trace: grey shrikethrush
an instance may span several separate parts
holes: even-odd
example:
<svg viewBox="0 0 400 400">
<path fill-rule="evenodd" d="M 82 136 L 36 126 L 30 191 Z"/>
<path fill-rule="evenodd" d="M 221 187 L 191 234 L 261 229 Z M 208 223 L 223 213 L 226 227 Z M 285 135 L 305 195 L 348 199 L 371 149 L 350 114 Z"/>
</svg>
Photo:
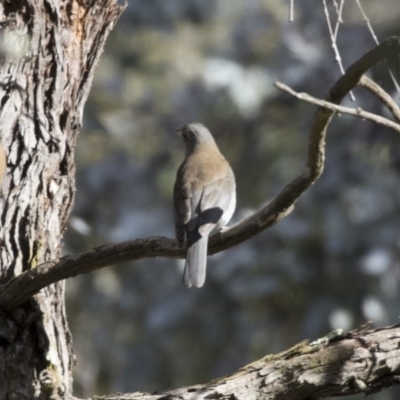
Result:
<svg viewBox="0 0 400 400">
<path fill-rule="evenodd" d="M 178 169 L 173 195 L 176 235 L 178 243 L 182 247 L 186 242 L 187 250 L 183 280 L 186 287 L 202 287 L 205 281 L 208 238 L 211 232 L 221 229 L 230 221 L 236 206 L 236 187 L 234 174 L 229 164 L 220 152 L 211 132 L 203 125 L 199 123 L 189 123 L 177 131 L 184 141 L 186 154 L 183 162 Z"/>
</svg>

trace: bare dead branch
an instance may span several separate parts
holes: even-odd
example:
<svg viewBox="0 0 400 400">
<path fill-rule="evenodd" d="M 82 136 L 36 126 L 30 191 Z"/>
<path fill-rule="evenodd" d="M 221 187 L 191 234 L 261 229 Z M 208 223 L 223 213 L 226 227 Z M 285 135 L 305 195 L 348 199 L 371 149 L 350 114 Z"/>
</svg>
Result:
<svg viewBox="0 0 400 400">
<path fill-rule="evenodd" d="M 234 398 L 238 400 L 257 399 L 284 400 L 295 400 L 316 399 L 362 393 L 368 394 L 400 383 L 400 326 L 395 326 L 370 330 L 362 327 L 343 336 L 322 339 L 320 344 L 310 344 L 305 341 L 280 354 L 267 356 L 244 367 L 230 375 L 222 377 L 205 384 L 176 389 L 161 393 L 153 394 L 140 392 L 93 397 L 97 400 L 159 400 L 163 399 L 174 400 L 213 399 L 226 400 Z"/>
<path fill-rule="evenodd" d="M 376 44 L 379 44 L 379 41 L 372 27 L 370 20 L 364 10 L 359 0 L 356 0 L 356 3 L 360 11 L 363 18 L 367 25 L 369 31 Z"/>
<path fill-rule="evenodd" d="M 343 13 L 344 0 L 340 0 L 340 3 L 339 8 L 336 2 L 334 2 L 335 9 L 337 14 L 337 19 L 333 36 L 335 40 L 335 44 L 336 42 L 338 33 L 340 25 L 343 23 L 342 13 Z"/>
<path fill-rule="evenodd" d="M 356 3 L 360 11 L 363 18 L 367 25 L 369 31 L 373 39 L 376 44 L 379 44 L 379 41 L 374 31 L 370 20 L 364 10 L 361 4 L 360 0 L 356 0 Z M 388 68 L 389 74 L 394 85 L 398 93 L 399 95 L 400 93 L 400 87 L 393 73 L 390 68 Z"/>
<path fill-rule="evenodd" d="M 341 13 L 343 8 L 344 0 L 341 0 L 340 6 L 337 10 L 337 22 L 334 31 L 333 29 L 330 16 L 329 11 L 326 0 L 322 0 L 325 15 L 330 36 L 332 47 L 334 51 L 335 55 L 335 59 L 339 66 L 341 73 L 344 74 L 344 69 L 342 61 L 339 50 L 337 44 L 337 37 L 338 31 L 342 17 Z M 351 91 L 349 91 L 352 101 L 355 101 L 355 97 Z"/>
<path fill-rule="evenodd" d="M 184 254 L 183 250 L 178 248 L 174 240 L 161 237 L 145 238 L 113 245 L 107 245 L 95 248 L 88 252 L 63 257 L 59 260 L 41 265 L 25 272 L 0 285 L 0 308 L 7 310 L 13 309 L 24 302 L 41 289 L 60 280 L 75 276 L 82 273 L 87 273 L 102 267 L 147 257 L 183 258 Z M 336 111 L 320 106 L 315 113 L 311 126 L 309 135 L 308 158 L 305 170 L 297 177 L 282 189 L 280 193 L 268 204 L 250 216 L 224 231 L 217 234 L 210 238 L 209 249 L 209 254 L 214 254 L 239 244 L 255 236 L 264 230 L 277 223 L 289 214 L 294 208 L 294 204 L 300 197 L 320 176 L 324 168 L 326 131 Z M 347 93 L 358 85 L 361 78 L 368 69 L 395 52 L 400 53 L 400 38 L 395 37 L 385 41 L 367 53 L 347 69 L 326 95 L 325 100 L 330 103 L 339 104 Z"/>
<path fill-rule="evenodd" d="M 332 0 L 333 5 L 337 15 L 339 15 L 339 7 L 337 1 L 338 0 Z"/>
<path fill-rule="evenodd" d="M 281 90 L 295 97 L 300 100 L 326 108 L 338 113 L 347 114 L 371 121 L 383 126 L 390 128 L 400 133 L 400 125 L 386 118 L 364 110 L 358 107 L 356 108 L 351 108 L 342 106 L 328 102 L 324 100 L 318 99 L 306 93 L 300 93 L 295 91 L 288 86 L 280 82 L 276 82 L 275 86 Z"/>
<path fill-rule="evenodd" d="M 364 87 L 377 97 L 388 109 L 392 114 L 396 121 L 400 123 L 400 108 L 390 95 L 379 85 L 374 81 L 366 76 L 364 76 L 360 79 L 359 86 Z"/>
<path fill-rule="evenodd" d="M 289 9 L 289 22 L 293 22 L 294 20 L 294 0 L 290 0 Z"/>
</svg>

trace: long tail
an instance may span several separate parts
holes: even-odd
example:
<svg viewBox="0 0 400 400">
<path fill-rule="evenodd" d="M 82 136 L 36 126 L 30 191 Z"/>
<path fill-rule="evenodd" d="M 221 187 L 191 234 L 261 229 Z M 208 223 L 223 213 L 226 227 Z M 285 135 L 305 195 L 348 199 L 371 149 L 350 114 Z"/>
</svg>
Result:
<svg viewBox="0 0 400 400">
<path fill-rule="evenodd" d="M 187 253 L 185 266 L 183 279 L 186 287 L 190 288 L 191 286 L 200 287 L 204 285 L 206 274 L 206 263 L 207 259 L 208 239 L 208 235 L 204 235 L 206 236 L 202 237 L 188 248 Z"/>
</svg>

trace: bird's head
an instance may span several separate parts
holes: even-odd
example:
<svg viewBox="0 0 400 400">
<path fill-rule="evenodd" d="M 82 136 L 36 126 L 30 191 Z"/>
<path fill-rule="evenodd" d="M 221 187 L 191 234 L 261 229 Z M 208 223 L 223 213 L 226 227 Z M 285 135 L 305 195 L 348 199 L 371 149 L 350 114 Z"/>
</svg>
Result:
<svg viewBox="0 0 400 400">
<path fill-rule="evenodd" d="M 177 130 L 177 134 L 182 137 L 184 142 L 187 153 L 190 153 L 200 146 L 216 146 L 213 136 L 210 132 L 205 126 L 197 122 L 186 124 L 181 128 Z"/>
</svg>

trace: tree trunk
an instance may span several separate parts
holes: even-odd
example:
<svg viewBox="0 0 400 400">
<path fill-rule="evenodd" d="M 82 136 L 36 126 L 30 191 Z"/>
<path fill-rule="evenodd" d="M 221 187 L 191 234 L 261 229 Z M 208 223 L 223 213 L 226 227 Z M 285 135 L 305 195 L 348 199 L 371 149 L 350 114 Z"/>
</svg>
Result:
<svg viewBox="0 0 400 400">
<path fill-rule="evenodd" d="M 76 0 L 4 0 L 0 6 L 0 102 L 1 106 L 0 123 L 1 141 L 7 157 L 7 167 L 2 186 L 2 196 L 0 202 L 1 215 L 0 278 L 2 282 L 48 261 L 59 258 L 61 251 L 61 240 L 74 199 L 75 181 L 74 153 L 76 138 L 81 126 L 83 108 L 89 91 L 95 68 L 106 38 L 123 9 L 115 0 L 80 1 Z M 74 363 L 71 338 L 66 319 L 64 300 L 64 281 L 45 287 L 33 298 L 12 311 L 0 313 L 0 399 L 36 399 L 70 397 L 72 390 L 72 370 Z"/>
</svg>

